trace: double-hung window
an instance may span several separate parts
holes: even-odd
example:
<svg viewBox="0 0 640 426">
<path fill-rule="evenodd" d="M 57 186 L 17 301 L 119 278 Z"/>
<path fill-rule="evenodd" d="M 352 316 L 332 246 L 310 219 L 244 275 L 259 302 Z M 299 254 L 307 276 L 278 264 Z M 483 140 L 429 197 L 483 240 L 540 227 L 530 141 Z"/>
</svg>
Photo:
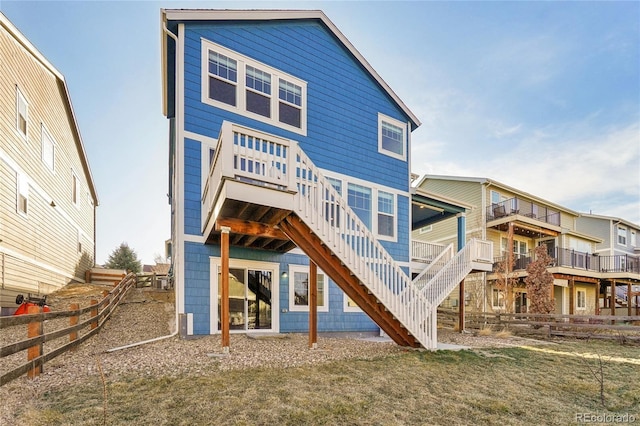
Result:
<svg viewBox="0 0 640 426">
<path fill-rule="evenodd" d="M 378 148 L 379 152 L 401 160 L 406 160 L 406 124 L 400 121 L 379 113 L 378 118 Z"/>
<path fill-rule="evenodd" d="M 77 207 L 79 206 L 78 202 L 79 198 L 78 196 L 79 192 L 79 180 L 75 172 L 72 171 L 72 183 L 71 187 L 72 193 L 72 203 Z"/>
<path fill-rule="evenodd" d="M 301 134 L 306 134 L 306 82 L 277 69 L 207 40 L 202 40 L 202 102 Z"/>
<path fill-rule="evenodd" d="M 625 227 L 618 226 L 617 229 L 617 240 L 618 244 L 626 246 L 627 230 Z"/>
<path fill-rule="evenodd" d="M 233 106 L 237 106 L 237 99 L 236 92 L 238 72 L 237 69 L 237 61 L 215 51 L 208 51 L 209 89 L 209 98 Z"/>
<path fill-rule="evenodd" d="M 371 230 L 372 215 L 371 213 L 372 207 L 372 192 L 370 188 L 355 184 L 349 182 L 348 187 L 348 204 L 364 224 Z"/>
<path fill-rule="evenodd" d="M 395 215 L 395 198 L 393 194 L 382 191 L 378 191 L 378 236 L 394 237 L 395 231 L 394 217 Z"/>
<path fill-rule="evenodd" d="M 246 110 L 267 117 L 271 117 L 271 75 L 267 72 L 261 70 L 252 66 L 246 65 Z"/>
<path fill-rule="evenodd" d="M 50 171 L 54 171 L 55 157 L 55 144 L 52 137 L 45 128 L 42 124 L 41 129 L 42 160 L 47 167 Z"/>
<path fill-rule="evenodd" d="M 28 104 L 25 98 L 16 86 L 16 127 L 20 134 L 25 138 L 27 137 L 27 131 L 28 109 Z"/>
<path fill-rule="evenodd" d="M 586 309 L 586 291 L 584 290 L 577 290 L 576 293 L 576 308 L 579 309 Z"/>
</svg>

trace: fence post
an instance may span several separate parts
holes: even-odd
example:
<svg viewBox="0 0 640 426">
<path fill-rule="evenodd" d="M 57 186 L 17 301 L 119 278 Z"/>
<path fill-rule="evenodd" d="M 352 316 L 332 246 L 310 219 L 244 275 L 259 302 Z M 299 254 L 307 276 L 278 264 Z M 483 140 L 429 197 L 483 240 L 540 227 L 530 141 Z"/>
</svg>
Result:
<svg viewBox="0 0 640 426">
<path fill-rule="evenodd" d="M 98 313 L 98 305 L 97 307 L 98 301 L 96 300 L 91 300 L 89 305 L 93 306 L 93 307 L 90 312 L 91 318 L 95 318 L 95 320 L 91 322 L 91 324 L 90 329 L 92 330 L 98 327 L 98 321 L 97 317 Z"/>
<path fill-rule="evenodd" d="M 39 318 L 28 323 L 28 338 L 36 337 L 43 334 L 43 321 Z M 29 362 L 41 356 L 43 347 L 41 342 L 33 346 L 29 347 L 27 353 Z M 32 379 L 38 376 L 42 371 L 42 366 L 32 368 L 28 372 L 28 377 Z M 42 309 L 38 306 L 29 306 L 26 314 L 39 314 Z"/>
<path fill-rule="evenodd" d="M 70 318 L 70 326 L 73 326 L 78 324 L 79 320 L 79 315 L 75 314 L 77 315 L 72 315 Z M 71 331 L 69 337 L 70 335 L 70 342 L 71 342 L 75 341 L 78 337 L 78 332 L 76 331 Z M 78 310 L 79 308 L 79 304 L 75 303 L 71 304 L 70 305 L 70 310 Z M 74 347 L 70 350 L 75 350 L 76 348 Z"/>
</svg>

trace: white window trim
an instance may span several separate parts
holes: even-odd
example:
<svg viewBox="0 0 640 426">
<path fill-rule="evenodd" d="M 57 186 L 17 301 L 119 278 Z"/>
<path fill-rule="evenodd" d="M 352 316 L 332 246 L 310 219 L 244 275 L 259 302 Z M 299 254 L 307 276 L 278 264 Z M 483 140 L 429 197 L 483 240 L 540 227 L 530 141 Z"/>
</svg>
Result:
<svg viewBox="0 0 640 426">
<path fill-rule="evenodd" d="M 616 241 L 618 245 L 626 246 L 627 244 L 627 228 L 619 225 L 616 228 Z M 621 237 L 624 238 L 624 242 L 621 242 L 620 239 Z M 621 235 L 621 232 L 624 232 L 624 235 Z"/>
<path fill-rule="evenodd" d="M 501 290 L 496 288 L 492 288 L 491 296 L 491 300 L 492 308 L 497 309 L 505 309 L 506 299 L 504 296 L 504 292 Z M 498 294 L 498 299 L 500 302 L 500 293 L 503 293 L 502 301 L 502 305 L 499 304 L 497 305 L 494 304 L 494 298 L 493 296 L 496 291 Z"/>
<path fill-rule="evenodd" d="M 630 235 L 630 243 L 632 247 L 637 247 L 637 235 L 635 230 L 631 230 Z"/>
<path fill-rule="evenodd" d="M 378 239 L 388 241 L 397 241 L 397 197 L 395 193 L 375 189 L 376 199 L 376 216 L 375 220 L 376 224 L 375 233 Z M 393 235 L 382 235 L 378 233 L 379 226 L 378 223 L 379 216 L 380 214 L 387 216 L 391 216 L 393 220 Z M 379 193 L 383 192 L 392 196 L 393 198 L 393 211 L 391 214 L 379 211 L 379 202 L 380 198 Z"/>
<path fill-rule="evenodd" d="M 343 175 L 339 175 L 332 172 L 323 170 L 324 175 L 336 181 L 340 181 L 342 191 L 341 196 L 348 204 L 348 197 L 347 193 L 349 184 L 354 184 L 368 188 L 371 190 L 372 203 L 371 208 L 371 227 L 370 231 L 381 241 L 398 242 L 398 217 L 397 213 L 398 209 L 398 195 L 404 194 L 396 189 L 385 187 L 380 187 L 376 184 L 351 177 Z M 386 192 L 393 195 L 394 199 L 394 236 L 387 236 L 378 234 L 378 191 Z"/>
<path fill-rule="evenodd" d="M 20 90 L 16 84 L 16 129 L 21 136 L 26 140 L 28 139 L 28 129 L 29 105 L 25 97 Z M 20 111 L 20 106 L 21 100 L 25 107 L 25 120 L 26 124 L 24 133 L 21 131 L 19 123 Z"/>
<path fill-rule="evenodd" d="M 229 111 L 306 136 L 307 132 L 307 83 L 302 80 L 284 72 L 214 43 L 208 40 L 201 38 L 201 101 L 206 104 Z M 209 50 L 215 51 L 237 61 L 236 106 L 217 101 L 209 98 L 209 70 Z M 251 66 L 271 74 L 271 87 L 270 104 L 272 117 L 267 117 L 246 110 L 245 90 L 255 91 L 246 86 L 246 65 Z M 279 107 L 279 82 L 281 78 L 302 87 L 301 102 L 301 124 L 300 128 L 278 121 Z"/>
<path fill-rule="evenodd" d="M 407 124 L 403 122 L 385 115 L 381 113 L 378 113 L 378 152 L 385 155 L 404 161 L 408 160 L 407 159 Z M 403 151 L 402 155 L 383 149 L 382 144 L 382 125 L 383 121 L 398 127 L 403 130 Z"/>
<path fill-rule="evenodd" d="M 289 288 L 289 311 L 294 312 L 309 312 L 309 305 L 305 306 L 295 305 L 294 300 L 295 289 L 294 288 L 294 272 L 309 274 L 309 265 L 298 265 L 290 264 L 288 272 Z M 329 292 L 328 287 L 328 278 L 326 274 L 318 268 L 317 274 L 323 276 L 323 306 L 318 305 L 317 310 L 319 312 L 329 312 L 329 300 L 328 296 Z"/>
<path fill-rule="evenodd" d="M 349 297 L 344 292 L 343 295 L 343 312 L 348 313 L 361 313 L 364 311 L 358 306 L 352 307 L 348 305 L 348 301 Z"/>
<path fill-rule="evenodd" d="M 29 183 L 26 177 L 16 172 L 16 211 L 21 217 L 27 218 L 30 207 L 29 206 Z M 22 211 L 20 207 L 20 197 L 23 196 L 26 200 L 26 211 Z"/>
<path fill-rule="evenodd" d="M 57 144 L 55 140 L 44 124 L 45 123 L 41 123 L 41 160 L 45 166 L 50 172 L 55 173 L 55 168 L 56 146 Z M 45 135 L 51 143 L 51 150 L 52 154 L 51 165 L 45 157 Z"/>
<path fill-rule="evenodd" d="M 586 290 L 585 290 L 579 289 L 581 290 L 576 290 L 576 310 L 586 310 L 587 301 L 586 296 Z M 582 306 L 580 306 L 580 299 L 579 294 L 582 293 L 583 295 L 583 299 L 584 305 Z"/>
</svg>

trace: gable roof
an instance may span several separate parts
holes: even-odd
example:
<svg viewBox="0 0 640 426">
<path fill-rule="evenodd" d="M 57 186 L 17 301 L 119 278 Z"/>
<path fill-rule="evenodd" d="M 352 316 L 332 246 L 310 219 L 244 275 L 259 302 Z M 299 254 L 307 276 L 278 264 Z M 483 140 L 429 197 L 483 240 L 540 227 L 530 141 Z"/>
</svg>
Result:
<svg viewBox="0 0 640 426">
<path fill-rule="evenodd" d="M 474 182 L 480 184 L 480 185 L 493 186 L 515 193 L 534 200 L 539 203 L 554 207 L 559 210 L 576 216 L 580 216 L 580 213 L 544 199 L 494 180 L 483 177 L 469 177 L 457 176 L 435 175 L 427 175 L 429 174 L 423 176 L 417 185 L 419 189 L 425 181 L 429 179 L 458 181 L 463 182 Z"/>
<path fill-rule="evenodd" d="M 95 205 L 99 205 L 99 202 L 95 185 L 82 139 L 77 122 L 75 112 L 74 112 L 65 78 L 37 49 L 8 19 L 1 11 L 0 13 L 0 26 L 6 29 L 9 34 L 37 61 L 55 76 L 64 91 L 64 101 L 68 109 L 72 125 L 72 130 L 75 135 L 76 146 L 89 186 Z"/>
<path fill-rule="evenodd" d="M 633 228 L 640 229 L 640 225 L 634 223 L 618 217 L 603 215 L 581 213 L 580 216 L 592 219 L 596 219 L 613 222 L 613 223 L 618 224 L 626 225 L 628 227 Z"/>
<path fill-rule="evenodd" d="M 167 21 L 195 21 L 212 20 L 223 21 L 242 20 L 246 21 L 291 20 L 319 20 L 351 54 L 397 105 L 412 121 L 412 129 L 416 128 L 422 124 L 398 96 L 335 25 L 329 19 L 321 10 L 230 10 L 200 9 L 161 9 L 161 26 L 163 30 L 162 45 L 163 113 L 167 113 L 167 89 L 166 56 L 167 52 L 166 45 L 166 37 L 164 31 L 168 32 Z"/>
</svg>

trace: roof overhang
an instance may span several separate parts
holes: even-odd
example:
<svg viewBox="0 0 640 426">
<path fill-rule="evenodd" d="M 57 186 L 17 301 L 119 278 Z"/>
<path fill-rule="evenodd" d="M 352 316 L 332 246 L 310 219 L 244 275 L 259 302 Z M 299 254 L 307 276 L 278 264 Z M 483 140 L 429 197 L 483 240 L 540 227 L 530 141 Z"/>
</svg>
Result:
<svg viewBox="0 0 640 426">
<path fill-rule="evenodd" d="M 412 188 L 411 193 L 411 216 L 412 230 L 418 229 L 463 213 L 474 206 L 441 195 L 432 193 L 416 188 Z"/>
</svg>

